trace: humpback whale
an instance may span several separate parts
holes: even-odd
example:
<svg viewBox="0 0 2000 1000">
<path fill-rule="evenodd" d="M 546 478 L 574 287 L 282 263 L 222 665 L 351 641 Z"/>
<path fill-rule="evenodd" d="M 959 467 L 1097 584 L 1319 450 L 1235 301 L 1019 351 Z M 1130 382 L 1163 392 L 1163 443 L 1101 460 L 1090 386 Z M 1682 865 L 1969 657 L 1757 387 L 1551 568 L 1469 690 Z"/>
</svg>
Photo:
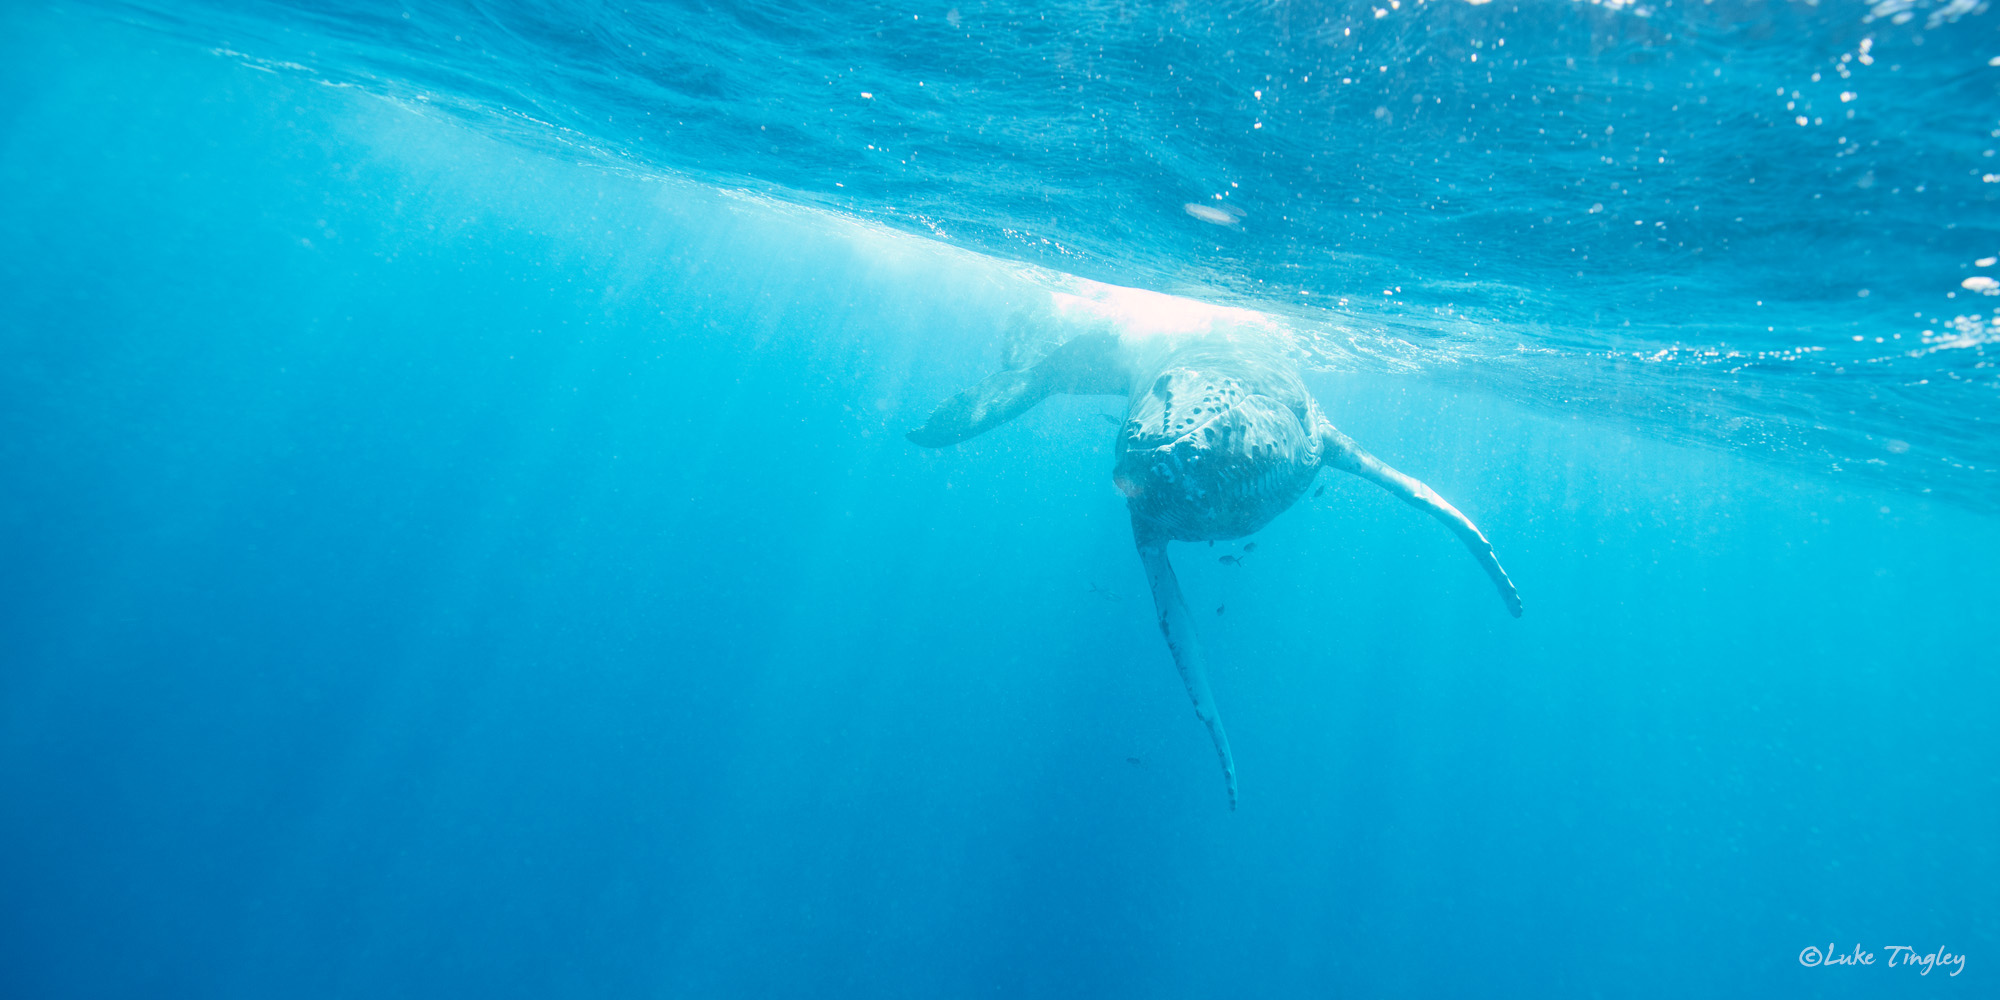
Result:
<svg viewBox="0 0 2000 1000">
<path fill-rule="evenodd" d="M 1158 294 L 1083 281 L 1083 294 L 1054 292 L 1048 313 L 1072 334 L 1032 365 L 1003 370 L 945 400 L 907 439 L 921 446 L 939 449 L 987 432 L 1058 393 L 1126 396 L 1128 409 L 1116 442 L 1112 481 L 1126 499 L 1136 546 L 1173 661 L 1221 762 L 1232 811 L 1237 805 L 1236 771 L 1229 743 L 1209 686 L 1205 659 L 1166 549 L 1168 541 L 1227 541 L 1258 531 L 1301 497 L 1324 467 L 1361 477 L 1435 518 L 1456 535 L 1485 570 L 1512 616 L 1520 617 L 1522 602 L 1485 536 L 1470 520 L 1428 486 L 1380 461 L 1333 425 L 1309 393 L 1277 327 L 1255 312 L 1206 306 Z"/>
</svg>

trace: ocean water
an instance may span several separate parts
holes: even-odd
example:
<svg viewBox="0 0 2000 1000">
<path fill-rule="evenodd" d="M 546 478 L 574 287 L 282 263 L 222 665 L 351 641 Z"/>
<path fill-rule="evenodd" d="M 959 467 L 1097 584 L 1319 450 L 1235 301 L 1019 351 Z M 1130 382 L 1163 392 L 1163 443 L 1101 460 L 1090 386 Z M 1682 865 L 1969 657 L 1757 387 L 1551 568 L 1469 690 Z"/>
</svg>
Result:
<svg viewBox="0 0 2000 1000">
<path fill-rule="evenodd" d="M 1978 2 L 1185 3 L 201 3 L 8 4 L 0 13 L 0 995 L 11 997 L 1984 997 L 2000 968 L 2000 379 L 2000 16 Z M 1468 513 L 1490 537 L 1527 603 L 1516 621 L 1450 534 L 1364 481 L 1338 474 L 1250 539 L 1172 546 L 1234 747 L 1242 803 L 1234 812 L 1162 638 L 1110 467 L 1123 399 L 1063 395 L 964 445 L 928 451 L 903 438 L 942 399 L 1064 334 L 1030 319 L 1067 294 L 1145 304 L 1158 323 L 1237 310 L 1280 332 L 1334 424 Z"/>
</svg>

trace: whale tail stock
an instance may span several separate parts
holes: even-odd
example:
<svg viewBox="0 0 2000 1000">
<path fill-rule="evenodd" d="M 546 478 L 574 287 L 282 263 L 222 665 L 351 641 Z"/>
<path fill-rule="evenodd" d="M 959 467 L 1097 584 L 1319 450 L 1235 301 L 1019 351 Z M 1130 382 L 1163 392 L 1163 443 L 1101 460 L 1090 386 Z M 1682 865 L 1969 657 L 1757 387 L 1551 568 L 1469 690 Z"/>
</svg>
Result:
<svg viewBox="0 0 2000 1000">
<path fill-rule="evenodd" d="M 1487 572 L 1512 616 L 1521 617 L 1523 605 L 1516 589 L 1500 564 L 1489 540 L 1468 518 L 1425 484 L 1386 465 L 1328 422 L 1322 422 L 1319 432 L 1322 448 L 1321 465 L 1351 473 L 1369 481 L 1437 519 L 1453 532 Z"/>
<path fill-rule="evenodd" d="M 1165 537 L 1142 530 L 1135 522 L 1135 541 L 1155 602 L 1160 627 L 1198 717 L 1207 729 L 1221 762 L 1232 812 L 1237 808 L 1237 787 L 1233 756 L 1208 683 L 1205 659 L 1193 627 L 1193 622 L 1167 555 Z"/>
<path fill-rule="evenodd" d="M 1116 338 L 1102 334 L 1088 334 L 1071 339 L 1031 368 L 1000 371 L 940 403 L 923 425 L 908 432 L 907 439 L 923 447 L 938 448 L 968 440 L 1017 417 L 1051 395 L 1061 393 L 1121 395 L 1126 393 L 1125 374 L 1115 360 Z"/>
</svg>

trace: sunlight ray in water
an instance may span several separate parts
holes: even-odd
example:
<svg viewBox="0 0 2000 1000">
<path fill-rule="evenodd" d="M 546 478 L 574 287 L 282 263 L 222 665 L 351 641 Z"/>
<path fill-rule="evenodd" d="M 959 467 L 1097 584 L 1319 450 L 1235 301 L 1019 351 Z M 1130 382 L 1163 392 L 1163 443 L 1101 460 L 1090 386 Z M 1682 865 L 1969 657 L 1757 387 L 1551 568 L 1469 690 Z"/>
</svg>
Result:
<svg viewBox="0 0 2000 1000">
<path fill-rule="evenodd" d="M 13 997 L 1449 997 L 1620 998 L 1990 995 L 2000 881 L 2000 612 L 2000 13 L 1974 0 L 1165 0 L 660 0 L 62 0 L 0 7 L 0 996 Z"/>
</svg>

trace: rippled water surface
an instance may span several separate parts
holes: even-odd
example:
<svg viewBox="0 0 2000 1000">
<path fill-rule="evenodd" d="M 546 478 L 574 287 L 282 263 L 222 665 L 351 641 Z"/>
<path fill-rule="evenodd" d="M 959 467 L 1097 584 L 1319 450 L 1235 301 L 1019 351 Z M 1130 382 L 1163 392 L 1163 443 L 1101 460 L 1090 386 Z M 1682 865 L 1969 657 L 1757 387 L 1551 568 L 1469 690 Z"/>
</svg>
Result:
<svg viewBox="0 0 2000 1000">
<path fill-rule="evenodd" d="M 1662 434 L 1728 443 L 1806 466 L 1991 503 L 2000 456 L 1992 343 L 2000 224 L 2000 34 L 1984 6 L 1964 3 L 1614 3 L 1068 3 L 898 7 L 859 3 L 617 4 L 142 4 L 111 8 L 253 64 L 413 101 L 515 141 L 640 172 L 666 171 L 874 218 L 966 247 L 1105 280 L 1223 299 L 1294 316 L 1330 365 L 1428 369 L 1544 407 L 1617 414 Z"/>
</svg>

